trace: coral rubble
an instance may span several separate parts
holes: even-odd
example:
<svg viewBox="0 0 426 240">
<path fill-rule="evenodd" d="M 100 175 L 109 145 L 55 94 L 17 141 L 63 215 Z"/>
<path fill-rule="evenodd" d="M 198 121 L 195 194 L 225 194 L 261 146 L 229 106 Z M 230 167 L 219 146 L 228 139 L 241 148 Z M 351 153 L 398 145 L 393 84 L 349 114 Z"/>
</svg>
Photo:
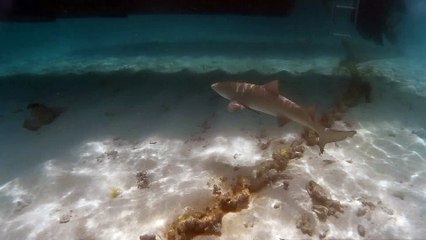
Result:
<svg viewBox="0 0 426 240">
<path fill-rule="evenodd" d="M 136 175 L 137 184 L 137 188 L 140 189 L 148 188 L 150 183 L 148 176 L 148 173 L 145 171 L 138 171 Z"/>
<path fill-rule="evenodd" d="M 139 240 L 155 240 L 157 239 L 155 235 L 147 234 L 139 236 Z"/>
<path fill-rule="evenodd" d="M 313 220 L 307 214 L 303 214 L 297 221 L 296 223 L 296 227 L 302 231 L 302 233 L 306 234 L 312 237 L 315 231 L 315 228 Z"/>
<path fill-rule="evenodd" d="M 72 211 L 71 211 L 68 213 L 62 214 L 59 219 L 59 223 L 63 224 L 64 223 L 68 223 L 71 219 L 72 215 Z"/>
<path fill-rule="evenodd" d="M 333 216 L 337 217 L 337 212 L 343 213 L 344 212 L 343 207 L 338 201 L 334 200 L 331 199 L 322 187 L 315 182 L 310 180 L 306 187 L 306 189 L 308 193 L 312 200 L 313 205 L 312 208 L 313 212 L 315 212 L 321 221 L 325 221 L 326 220 L 328 216 Z"/>
<path fill-rule="evenodd" d="M 360 236 L 363 237 L 365 236 L 366 231 L 364 227 L 365 226 L 359 225 L 357 226 L 357 230 Z"/>
</svg>

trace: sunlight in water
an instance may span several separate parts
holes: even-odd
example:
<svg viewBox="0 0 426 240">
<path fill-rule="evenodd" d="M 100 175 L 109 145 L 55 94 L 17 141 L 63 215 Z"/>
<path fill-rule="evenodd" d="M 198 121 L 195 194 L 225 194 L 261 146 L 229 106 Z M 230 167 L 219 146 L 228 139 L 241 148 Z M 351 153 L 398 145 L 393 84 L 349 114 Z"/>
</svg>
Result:
<svg viewBox="0 0 426 240">
<path fill-rule="evenodd" d="M 405 28 L 397 45 L 387 42 L 394 32 L 383 32 L 371 38 L 386 38 L 382 46 L 361 39 L 360 24 L 350 33 L 355 35 L 346 40 L 330 35 L 330 13 L 317 6 L 307 14 L 295 18 L 251 16 L 157 15 L 130 16 L 122 19 L 90 18 L 72 21 L 65 19 L 43 23 L 0 23 L 0 240 L 30 239 L 136 239 L 145 234 L 166 240 L 169 226 L 183 222 L 201 232 L 210 230 L 221 236 L 202 236 L 195 239 L 227 240 L 242 239 L 420 239 L 426 236 L 425 220 L 426 210 L 426 78 L 424 24 L 413 24 L 424 10 L 412 7 L 424 4 L 414 0 L 407 13 L 416 15 L 401 18 Z M 231 81 L 264 84 L 276 79 L 281 83 L 280 94 L 298 103 L 287 108 L 279 102 L 276 92 L 264 87 L 263 97 L 250 95 L 245 98 L 229 97 L 240 111 L 228 112 L 229 101 L 220 97 L 211 87 L 214 82 Z M 313 131 L 307 142 L 297 141 L 297 148 L 289 145 L 302 138 L 303 126 L 310 119 L 339 130 L 356 130 L 356 135 L 341 141 L 328 143 L 321 155 Z M 275 117 L 249 110 L 252 102 L 276 116 L 293 120 L 279 128 Z M 313 118 L 303 106 L 319 105 Z M 350 11 L 345 11 L 345 22 L 350 25 Z M 293 22 L 299 19 L 305 23 L 297 27 Z M 0 9 L 0 22 L 7 18 Z M 322 132 L 319 125 L 314 124 L 314 131 Z M 382 31 L 398 30 L 392 26 Z"/>
</svg>

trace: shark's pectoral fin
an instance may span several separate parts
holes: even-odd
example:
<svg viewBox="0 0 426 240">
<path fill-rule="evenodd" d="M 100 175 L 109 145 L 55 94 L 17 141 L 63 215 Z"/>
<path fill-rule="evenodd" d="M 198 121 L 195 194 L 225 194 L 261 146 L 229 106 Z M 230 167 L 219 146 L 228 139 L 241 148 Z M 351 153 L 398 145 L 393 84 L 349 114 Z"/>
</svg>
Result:
<svg viewBox="0 0 426 240">
<path fill-rule="evenodd" d="M 266 90 L 272 93 L 279 95 L 279 81 L 277 80 L 273 80 L 275 81 L 272 81 L 268 83 L 263 85 Z"/>
<path fill-rule="evenodd" d="M 241 104 L 236 101 L 231 101 L 228 105 L 228 111 L 230 112 L 234 112 L 245 109 L 244 105 Z"/>
<path fill-rule="evenodd" d="M 287 123 L 291 120 L 286 117 L 282 116 L 278 116 L 277 118 L 278 122 L 278 126 L 281 127 L 287 124 Z"/>
</svg>

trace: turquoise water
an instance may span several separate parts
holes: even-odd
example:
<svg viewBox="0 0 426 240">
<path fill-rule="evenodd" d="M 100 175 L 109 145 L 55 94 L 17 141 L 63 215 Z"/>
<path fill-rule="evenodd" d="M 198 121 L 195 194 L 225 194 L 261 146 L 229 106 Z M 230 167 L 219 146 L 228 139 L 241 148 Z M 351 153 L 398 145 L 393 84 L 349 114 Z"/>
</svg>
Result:
<svg viewBox="0 0 426 240">
<path fill-rule="evenodd" d="M 166 229 L 186 208 L 205 209 L 212 194 L 206 183 L 223 176 L 233 179 L 239 175 L 237 168 L 248 174 L 264 160 L 271 158 L 274 146 L 282 140 L 289 141 L 299 138 L 303 129 L 295 122 L 278 129 L 275 117 L 246 110 L 236 113 L 226 111 L 228 101 L 215 93 L 209 86 L 217 81 L 240 81 L 263 84 L 275 79 L 280 80 L 280 93 L 302 106 L 316 105 L 316 116 L 328 110 L 349 84 L 351 76 L 338 64 L 348 55 L 339 38 L 332 35 L 336 30 L 328 12 L 317 6 L 298 8 L 291 16 L 285 18 L 221 15 L 145 15 L 111 19 L 103 18 L 65 19 L 44 23 L 0 23 L 0 239 L 137 239 L 140 234 L 156 234 L 164 239 Z M 308 214 L 315 225 L 315 238 L 326 231 L 330 238 L 362 239 L 358 226 L 363 225 L 368 239 L 421 239 L 426 233 L 423 227 L 425 213 L 426 181 L 426 59 L 426 15 L 424 1 L 412 1 L 409 5 L 406 17 L 400 24 L 399 44 L 379 46 L 358 36 L 352 25 L 348 24 L 343 29 L 353 36 L 349 41 L 358 60 L 355 67 L 372 87 L 372 102 L 359 101 L 335 123 L 334 128 L 358 131 L 353 138 L 327 145 L 325 154 L 320 155 L 317 146 L 306 146 L 304 156 L 293 162 L 286 173 L 291 176 L 289 191 L 282 191 L 282 182 L 274 182 L 250 198 L 250 205 L 240 212 L 225 215 L 222 222 L 222 237 L 206 236 L 199 239 L 299 239 L 308 237 L 295 226 L 301 215 Z M 311 180 L 315 181 L 345 206 L 345 212 L 322 223 L 312 209 L 312 202 L 304 187 Z M 32 103 L 41 103 L 49 107 L 61 109 L 60 117 L 32 132 L 22 126 L 31 115 L 27 106 Z M 150 189 L 137 189 L 135 175 L 142 170 L 147 171 L 150 179 Z M 118 197 L 111 197 L 111 188 L 119 190 Z M 258 148 L 258 143 L 272 143 L 265 149 Z M 59 223 L 64 216 L 68 217 L 68 223 Z M 367 207 L 365 202 L 374 203 L 374 208 Z"/>
</svg>

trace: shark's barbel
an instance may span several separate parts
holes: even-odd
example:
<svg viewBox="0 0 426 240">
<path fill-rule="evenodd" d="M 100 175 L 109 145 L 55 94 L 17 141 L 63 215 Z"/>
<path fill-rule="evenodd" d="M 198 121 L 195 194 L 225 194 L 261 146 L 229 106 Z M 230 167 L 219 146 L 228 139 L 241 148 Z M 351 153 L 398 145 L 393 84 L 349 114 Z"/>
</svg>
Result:
<svg viewBox="0 0 426 240">
<path fill-rule="evenodd" d="M 322 154 L 324 150 L 324 147 L 327 143 L 340 141 L 348 137 L 352 137 L 357 131 L 341 131 L 323 127 L 315 118 L 314 108 L 307 109 L 302 107 L 281 95 L 279 94 L 278 80 L 276 80 L 263 85 L 259 85 L 242 82 L 225 82 L 215 83 L 211 85 L 212 89 L 216 91 L 221 96 L 231 101 L 228 105 L 228 111 L 233 112 L 247 108 L 274 116 L 278 117 L 278 122 L 280 126 L 284 125 L 291 120 L 311 129 L 318 133 L 319 137 L 318 145 Z"/>
</svg>

